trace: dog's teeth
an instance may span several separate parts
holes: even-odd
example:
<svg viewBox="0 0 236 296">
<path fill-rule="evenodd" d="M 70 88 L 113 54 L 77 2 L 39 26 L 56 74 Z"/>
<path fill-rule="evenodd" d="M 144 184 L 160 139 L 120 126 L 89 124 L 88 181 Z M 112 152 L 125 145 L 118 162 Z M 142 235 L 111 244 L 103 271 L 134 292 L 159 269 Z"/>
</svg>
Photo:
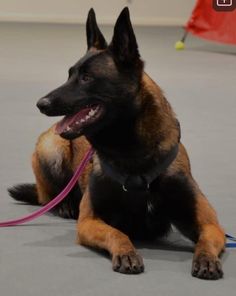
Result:
<svg viewBox="0 0 236 296">
<path fill-rule="evenodd" d="M 86 121 L 88 120 L 95 115 L 98 110 L 98 107 L 94 108 L 96 109 L 90 109 L 89 113 L 82 119 L 78 122 L 77 120 L 76 124 L 87 122 Z"/>
<path fill-rule="evenodd" d="M 96 112 L 95 110 L 91 109 L 89 113 L 89 116 L 93 116 Z"/>
<path fill-rule="evenodd" d="M 67 125 L 66 131 L 70 131 L 72 129 L 68 126 Z"/>
</svg>

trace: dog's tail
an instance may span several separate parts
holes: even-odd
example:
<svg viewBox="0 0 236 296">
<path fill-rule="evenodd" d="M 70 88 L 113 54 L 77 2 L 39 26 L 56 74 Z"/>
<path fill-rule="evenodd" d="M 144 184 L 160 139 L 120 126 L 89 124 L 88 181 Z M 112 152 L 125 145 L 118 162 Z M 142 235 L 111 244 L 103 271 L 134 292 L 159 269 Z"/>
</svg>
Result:
<svg viewBox="0 0 236 296">
<path fill-rule="evenodd" d="M 20 184 L 7 189 L 10 195 L 13 199 L 33 205 L 39 205 L 37 192 L 36 185 L 37 184 Z"/>
</svg>

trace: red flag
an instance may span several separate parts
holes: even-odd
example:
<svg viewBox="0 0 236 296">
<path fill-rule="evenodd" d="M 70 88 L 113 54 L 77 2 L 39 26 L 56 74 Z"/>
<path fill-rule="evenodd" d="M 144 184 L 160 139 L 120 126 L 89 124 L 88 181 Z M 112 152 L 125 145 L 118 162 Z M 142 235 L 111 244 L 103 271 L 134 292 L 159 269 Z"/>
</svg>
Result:
<svg viewBox="0 0 236 296">
<path fill-rule="evenodd" d="M 236 0 L 198 0 L 190 18 L 186 26 L 186 30 L 193 34 L 205 39 L 231 44 L 236 44 L 236 9 L 235 5 Z"/>
</svg>

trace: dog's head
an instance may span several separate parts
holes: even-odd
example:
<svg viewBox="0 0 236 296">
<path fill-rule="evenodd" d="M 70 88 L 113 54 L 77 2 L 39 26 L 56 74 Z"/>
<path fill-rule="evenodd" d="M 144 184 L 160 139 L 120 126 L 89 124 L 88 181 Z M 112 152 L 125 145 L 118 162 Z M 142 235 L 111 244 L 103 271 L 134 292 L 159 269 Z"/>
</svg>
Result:
<svg viewBox="0 0 236 296">
<path fill-rule="evenodd" d="M 114 28 L 114 34 L 110 45 L 107 45 L 105 39 L 97 25 L 95 14 L 93 8 L 89 12 L 86 25 L 87 37 L 87 43 L 88 49 L 85 55 L 73 66 L 69 70 L 69 76 L 67 81 L 61 86 L 54 90 L 38 101 L 37 105 L 41 112 L 49 116 L 65 116 L 57 125 L 56 130 L 63 138 L 72 139 L 84 134 L 95 131 L 109 124 L 113 121 L 126 116 L 128 112 L 130 117 L 135 111 L 135 98 L 139 90 L 141 78 L 143 70 L 143 62 L 141 61 L 136 40 L 130 20 L 129 9 L 125 7 L 118 18 Z"/>
</svg>

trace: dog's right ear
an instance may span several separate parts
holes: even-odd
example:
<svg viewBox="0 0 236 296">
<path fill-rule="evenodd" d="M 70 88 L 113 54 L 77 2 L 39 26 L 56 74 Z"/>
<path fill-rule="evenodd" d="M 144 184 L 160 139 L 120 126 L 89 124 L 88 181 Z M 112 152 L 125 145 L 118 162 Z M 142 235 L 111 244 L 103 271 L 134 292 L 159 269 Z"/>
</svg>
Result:
<svg viewBox="0 0 236 296">
<path fill-rule="evenodd" d="M 107 47 L 107 43 L 97 24 L 95 12 L 94 11 L 92 7 L 89 11 L 86 24 L 87 43 L 88 50 L 92 48 L 92 47 L 97 49 L 99 50 L 106 49 Z"/>
</svg>

